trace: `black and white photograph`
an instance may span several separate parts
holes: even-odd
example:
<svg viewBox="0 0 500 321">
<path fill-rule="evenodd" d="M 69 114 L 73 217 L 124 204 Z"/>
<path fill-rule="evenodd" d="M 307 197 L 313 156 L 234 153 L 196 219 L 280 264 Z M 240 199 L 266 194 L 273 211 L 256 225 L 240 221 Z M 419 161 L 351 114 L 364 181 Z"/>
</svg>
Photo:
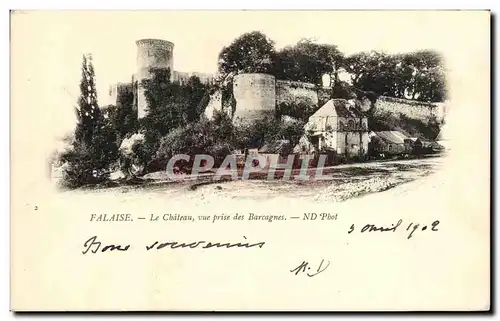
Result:
<svg viewBox="0 0 500 321">
<path fill-rule="evenodd" d="M 216 68 L 215 73 L 176 70 L 176 44 L 166 39 L 148 38 L 134 40 L 136 58 L 135 63 L 125 67 L 131 71 L 129 81 L 110 83 L 108 92 L 98 92 L 99 71 L 95 69 L 92 52 L 82 54 L 80 92 L 68 91 L 76 85 L 61 87 L 75 100 L 76 126 L 60 139 L 49 164 L 52 181 L 66 189 L 94 189 L 95 193 L 146 193 L 151 189 L 167 193 L 169 197 L 183 197 L 185 193 L 201 195 L 217 193 L 237 198 L 251 198 L 284 196 L 337 201 L 385 190 L 430 174 L 440 166 L 449 146 L 445 128 L 447 107 L 446 70 L 442 55 L 431 48 L 422 48 L 406 52 L 388 52 L 381 49 L 344 53 L 335 43 L 315 41 L 321 34 L 312 34 L 280 49 L 276 47 L 276 41 L 260 31 L 248 31 L 237 36 L 221 46 L 220 51 L 208 67 Z M 184 50 L 191 50 L 193 43 L 177 43 Z M 110 46 L 108 51 L 117 50 Z"/>
<path fill-rule="evenodd" d="M 160 11 L 11 11 L 11 79 L 12 239 L 11 310 L 20 311 L 459 311 L 490 309 L 489 233 L 490 11 Z"/>
</svg>

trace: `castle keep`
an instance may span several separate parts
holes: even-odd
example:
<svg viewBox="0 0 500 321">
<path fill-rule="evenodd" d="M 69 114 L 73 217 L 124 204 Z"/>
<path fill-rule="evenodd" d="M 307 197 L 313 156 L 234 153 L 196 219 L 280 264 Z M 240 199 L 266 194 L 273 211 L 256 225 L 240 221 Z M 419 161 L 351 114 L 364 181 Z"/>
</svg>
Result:
<svg viewBox="0 0 500 321">
<path fill-rule="evenodd" d="M 151 77 L 149 70 L 151 68 L 168 68 L 173 74 L 173 57 L 174 43 L 165 40 L 153 39 L 141 39 L 136 42 L 137 48 L 137 68 L 134 79 L 138 84 L 137 95 L 138 117 L 141 118 L 145 116 L 145 112 L 147 105 L 144 94 L 144 90 L 140 84 L 142 80 L 147 79 Z"/>
<path fill-rule="evenodd" d="M 214 76 L 210 74 L 181 72 L 174 70 L 174 43 L 166 40 L 156 39 L 141 39 L 136 41 L 137 51 L 136 71 L 132 76 L 132 81 L 129 83 L 117 83 L 111 86 L 109 92 L 109 99 L 111 104 L 116 104 L 121 94 L 128 92 L 133 92 L 135 97 L 135 105 L 137 109 L 138 118 L 144 117 L 147 109 L 147 103 L 144 95 L 144 91 L 140 84 L 142 80 L 151 78 L 150 68 L 169 68 L 171 80 L 173 82 L 185 83 L 191 76 L 197 76 L 202 83 L 208 84 L 214 82 Z"/>
</svg>

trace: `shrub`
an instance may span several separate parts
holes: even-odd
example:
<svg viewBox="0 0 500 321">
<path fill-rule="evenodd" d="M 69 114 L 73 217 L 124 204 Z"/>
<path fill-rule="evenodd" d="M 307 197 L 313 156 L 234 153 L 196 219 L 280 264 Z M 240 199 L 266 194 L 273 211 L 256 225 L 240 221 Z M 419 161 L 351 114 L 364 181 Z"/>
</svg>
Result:
<svg viewBox="0 0 500 321">
<path fill-rule="evenodd" d="M 104 118 L 101 122 L 92 136 L 90 144 L 75 139 L 72 148 L 60 155 L 60 161 L 67 164 L 63 171 L 62 182 L 63 186 L 69 188 L 76 188 L 84 185 L 101 183 L 107 180 L 112 170 L 118 159 L 118 150 L 115 133 L 109 124 L 105 124 Z"/>
<path fill-rule="evenodd" d="M 281 103 L 277 106 L 276 110 L 276 114 L 277 118 L 281 118 L 283 116 L 289 116 L 302 121 L 307 122 L 310 116 L 317 110 L 316 106 L 302 102 L 296 103 Z"/>
<path fill-rule="evenodd" d="M 331 93 L 332 98 L 345 99 L 347 100 L 357 98 L 356 93 L 354 88 L 346 82 L 342 81 L 340 81 L 335 83 L 332 89 L 332 95 Z"/>
<path fill-rule="evenodd" d="M 421 138 L 429 140 L 434 140 L 439 133 L 441 125 L 434 116 L 425 121 L 419 119 L 411 118 L 403 114 L 397 115 L 387 112 L 378 112 L 368 114 L 368 125 L 371 131 L 391 131 L 395 130 L 400 131 L 409 136 Z"/>
<path fill-rule="evenodd" d="M 142 84 L 144 87 L 146 100 L 148 104 L 148 111 L 145 117 L 140 120 L 140 128 L 144 133 L 145 139 L 138 151 L 144 165 L 144 174 L 148 172 L 153 171 L 164 165 L 162 159 L 157 156 L 157 152 L 160 147 L 162 139 L 168 135 L 174 130 L 179 127 L 186 127 L 193 123 L 197 123 L 203 111 L 201 106 L 208 103 L 209 96 L 205 94 L 212 89 L 202 84 L 198 77 L 191 77 L 185 84 L 173 83 L 170 80 L 170 70 L 167 68 L 153 68 L 149 70 L 152 74 L 152 78 L 143 80 Z"/>
</svg>

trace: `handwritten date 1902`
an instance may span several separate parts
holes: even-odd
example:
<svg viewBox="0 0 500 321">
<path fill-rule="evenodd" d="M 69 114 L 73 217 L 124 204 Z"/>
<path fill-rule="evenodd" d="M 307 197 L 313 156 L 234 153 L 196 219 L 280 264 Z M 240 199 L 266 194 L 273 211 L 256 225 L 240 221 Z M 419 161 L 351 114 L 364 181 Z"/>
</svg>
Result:
<svg viewBox="0 0 500 321">
<path fill-rule="evenodd" d="M 327 269 L 330 264 L 329 260 L 327 264 L 325 264 L 325 260 L 323 258 L 320 263 L 315 272 L 311 273 L 310 274 L 311 268 L 309 265 L 309 262 L 303 261 L 299 266 L 289 271 L 297 275 L 300 273 L 305 273 L 307 276 L 312 277 L 317 275 L 321 273 Z"/>
<path fill-rule="evenodd" d="M 438 226 L 441 222 L 438 220 L 436 220 L 429 225 L 431 226 L 425 224 L 410 222 L 407 226 L 405 231 L 407 231 L 407 239 L 412 238 L 414 233 L 418 230 L 419 231 L 430 231 L 434 232 L 438 231 Z M 379 232 L 396 232 L 403 222 L 400 218 L 397 223 L 394 223 L 389 226 L 385 226 L 372 224 L 366 224 L 360 229 L 360 233 Z M 351 224 L 348 234 L 350 234 L 355 231 L 355 224 Z"/>
</svg>

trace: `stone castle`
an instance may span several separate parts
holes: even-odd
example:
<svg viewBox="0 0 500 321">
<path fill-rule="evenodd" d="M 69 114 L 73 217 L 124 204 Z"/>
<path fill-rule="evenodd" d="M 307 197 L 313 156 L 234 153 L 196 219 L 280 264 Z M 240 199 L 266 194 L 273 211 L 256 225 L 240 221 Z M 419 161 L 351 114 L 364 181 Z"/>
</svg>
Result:
<svg viewBox="0 0 500 321">
<path fill-rule="evenodd" d="M 136 70 L 132 77 L 131 83 L 117 83 L 111 86 L 109 92 L 109 104 L 116 104 L 120 95 L 132 92 L 135 98 L 135 104 L 138 114 L 138 118 L 143 118 L 146 112 L 147 104 L 144 96 L 144 92 L 140 85 L 141 81 L 150 77 L 150 68 L 168 68 L 171 72 L 171 81 L 176 82 L 185 83 L 191 76 L 196 76 L 200 79 L 202 83 L 209 84 L 215 81 L 214 75 L 203 73 L 191 73 L 176 71 L 174 68 L 174 43 L 165 40 L 157 39 L 141 39 L 136 41 L 137 49 L 137 59 Z"/>
<path fill-rule="evenodd" d="M 223 95 L 220 90 L 211 94 L 205 113 L 208 118 L 212 117 L 215 110 L 226 111 L 230 108 L 230 113 L 234 120 L 253 120 L 274 114 L 276 107 L 283 103 L 301 103 L 319 108 L 331 98 L 331 89 L 330 85 L 319 86 L 309 83 L 282 80 L 276 79 L 273 75 L 258 73 L 245 73 L 235 75 L 232 82 L 232 94 L 234 98 L 234 106 L 228 108 L 224 102 Z M 118 83 L 110 87 L 110 103 L 115 105 L 120 95 L 127 92 L 134 94 L 138 118 L 142 118 L 146 114 L 147 106 L 143 90 L 140 85 L 141 81 L 150 77 L 149 69 L 153 67 L 158 68 L 169 68 L 171 72 L 171 81 L 183 83 L 193 76 L 198 76 L 202 83 L 209 84 L 216 84 L 216 75 L 199 73 L 187 73 L 176 71 L 174 67 L 174 43 L 165 40 L 155 39 L 142 39 L 137 41 L 137 62 L 136 71 L 130 83 Z M 437 104 L 380 96 L 373 105 L 378 112 L 401 113 L 409 117 L 425 121 L 435 116 L 440 121 L 444 116 L 444 104 Z M 369 105 L 369 101 L 364 101 L 362 105 Z"/>
</svg>

